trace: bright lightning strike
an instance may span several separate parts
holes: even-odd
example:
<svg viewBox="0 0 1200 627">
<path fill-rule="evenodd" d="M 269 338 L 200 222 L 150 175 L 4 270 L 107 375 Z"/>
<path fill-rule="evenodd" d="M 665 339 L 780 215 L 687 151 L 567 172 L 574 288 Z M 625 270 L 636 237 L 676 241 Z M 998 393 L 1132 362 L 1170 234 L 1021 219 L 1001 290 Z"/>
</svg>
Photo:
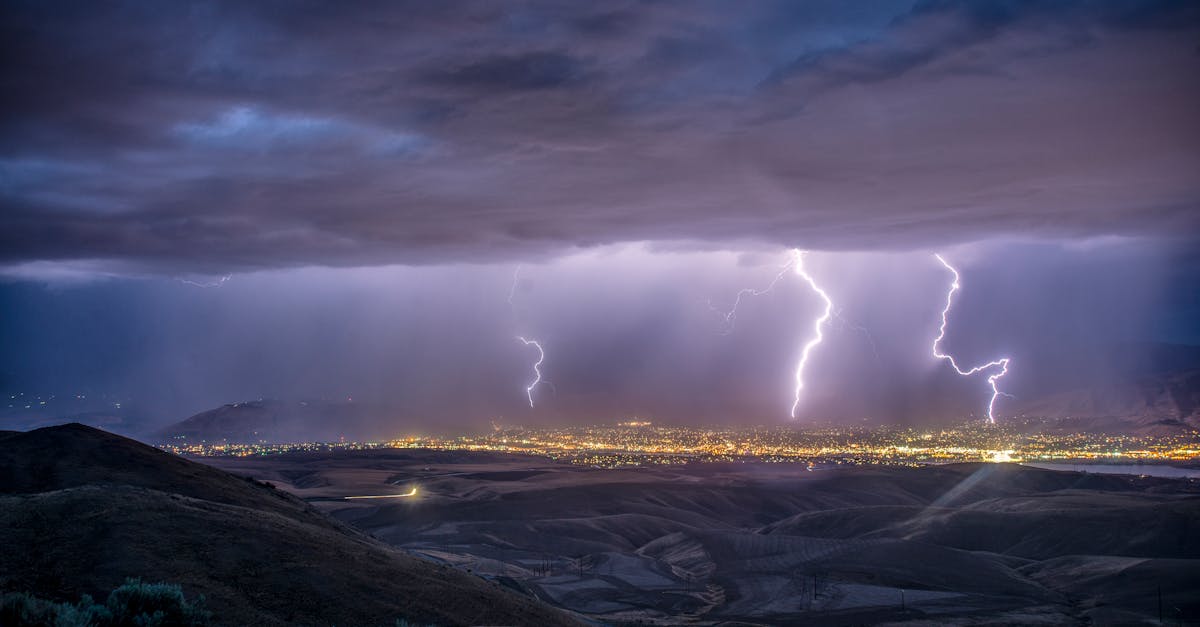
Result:
<svg viewBox="0 0 1200 627">
<path fill-rule="evenodd" d="M 1007 375 L 1010 359 L 1006 357 L 964 370 L 958 364 L 953 356 L 940 352 L 939 344 L 945 337 L 948 314 L 952 306 L 954 294 L 961 288 L 959 272 L 952 266 L 939 254 L 933 254 L 941 264 L 952 273 L 953 279 L 946 297 L 946 303 L 941 313 L 941 322 L 938 335 L 934 340 L 931 347 L 932 354 L 935 358 L 948 361 L 960 376 L 969 376 L 998 366 L 1000 371 L 988 376 L 987 380 L 993 392 L 988 404 L 987 416 L 990 423 L 995 423 L 994 412 L 995 403 L 998 397 L 1005 394 L 998 389 L 998 380 Z"/>
<path fill-rule="evenodd" d="M 804 345 L 795 374 L 794 402 L 791 409 L 791 417 L 795 419 L 801 399 L 802 391 L 804 387 L 804 371 L 811 352 L 824 338 L 823 327 L 833 316 L 833 302 L 826 292 L 817 284 L 815 280 L 803 267 L 803 251 L 796 249 L 792 251 L 793 257 L 793 262 L 792 266 L 797 274 L 801 276 L 825 303 L 824 312 L 814 323 L 815 336 Z"/>
<path fill-rule="evenodd" d="M 870 345 L 876 361 L 880 360 L 874 339 L 867 329 L 846 319 L 840 310 L 834 311 L 832 302 L 827 293 L 818 286 L 813 277 L 803 269 L 802 260 L 805 252 L 793 248 L 789 259 L 765 288 L 745 288 L 737 292 L 731 308 L 727 311 L 719 310 L 709 302 L 709 308 L 723 317 L 725 329 L 722 334 L 728 334 L 733 331 L 738 307 L 746 296 L 759 296 L 772 292 L 789 270 L 793 270 L 802 277 L 817 294 L 825 301 L 826 307 L 822 316 L 814 322 L 815 337 L 803 347 L 801 358 L 796 371 L 795 399 L 791 411 L 791 416 L 795 419 L 804 385 L 803 374 L 811 351 L 824 340 L 823 327 L 835 317 L 842 322 L 842 330 L 849 328 L 861 333 L 865 336 Z"/>
<path fill-rule="evenodd" d="M 539 356 L 537 360 L 533 365 L 533 369 L 535 377 L 533 381 L 527 386 L 526 391 L 530 407 L 534 408 L 534 402 L 532 394 L 534 389 L 542 382 L 542 375 L 540 367 L 545 358 L 543 347 L 537 340 L 533 340 L 520 336 L 516 337 L 527 346 L 532 345 L 537 349 Z"/>
</svg>

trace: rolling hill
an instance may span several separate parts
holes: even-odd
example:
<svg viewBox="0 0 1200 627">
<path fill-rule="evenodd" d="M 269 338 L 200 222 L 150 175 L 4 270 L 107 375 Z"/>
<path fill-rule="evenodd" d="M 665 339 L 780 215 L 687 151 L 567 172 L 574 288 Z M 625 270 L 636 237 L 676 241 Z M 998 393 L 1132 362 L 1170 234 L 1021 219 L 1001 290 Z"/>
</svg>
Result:
<svg viewBox="0 0 1200 627">
<path fill-rule="evenodd" d="M 526 625 L 576 625 L 568 614 L 468 574 L 407 555 L 331 518 L 283 490 L 167 454 L 134 441 L 78 424 L 0 435 L 0 545 L 0 591 L 19 591 L 54 600 L 75 601 L 82 593 L 98 596 L 130 577 L 181 584 L 187 596 L 204 595 L 218 625 L 393 625 L 397 619 L 442 625 L 501 624 Z"/>
<path fill-rule="evenodd" d="M 608 624 L 774 625 L 779 624 L 1135 624 L 1156 621 L 1159 592 L 1168 618 L 1197 619 L 1200 610 L 1200 486 L 1190 480 L 1052 471 L 1012 464 L 955 464 L 921 467 L 839 467 L 809 471 L 795 464 L 704 464 L 611 469 L 584 467 L 540 458 L 406 450 L 288 454 L 263 458 L 207 458 L 209 463 L 274 482 L 382 540 L 492 578 Z M 342 500 L 348 494 L 388 494 L 418 486 L 421 495 L 410 499 Z"/>
</svg>

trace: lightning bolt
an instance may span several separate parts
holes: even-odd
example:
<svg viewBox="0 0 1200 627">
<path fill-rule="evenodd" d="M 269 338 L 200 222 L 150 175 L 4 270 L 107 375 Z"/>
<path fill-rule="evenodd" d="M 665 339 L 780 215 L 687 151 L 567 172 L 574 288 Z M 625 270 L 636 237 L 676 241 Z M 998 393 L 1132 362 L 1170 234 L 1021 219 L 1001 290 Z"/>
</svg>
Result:
<svg viewBox="0 0 1200 627">
<path fill-rule="evenodd" d="M 805 252 L 795 248 L 792 252 L 793 258 L 792 267 L 809 285 L 812 290 L 824 301 L 825 305 L 822 315 L 814 321 L 814 337 L 807 342 L 803 347 L 795 374 L 794 402 L 791 409 L 791 418 L 796 418 L 797 411 L 801 401 L 801 397 L 804 386 L 804 373 L 811 351 L 824 340 L 823 327 L 832 318 L 833 312 L 833 302 L 826 292 L 818 285 L 813 277 L 804 269 L 803 260 Z"/>
<path fill-rule="evenodd" d="M 514 272 L 507 300 L 508 305 L 513 306 L 515 294 L 518 286 L 520 274 L 523 266 L 518 264 Z"/>
<path fill-rule="evenodd" d="M 948 270 L 952 273 L 953 279 L 946 297 L 946 303 L 941 313 L 941 322 L 938 335 L 934 340 L 931 347 L 932 354 L 935 358 L 948 361 L 960 376 L 971 376 L 979 372 L 997 367 L 1001 368 L 999 372 L 989 375 L 987 379 L 993 393 L 989 401 L 987 414 L 989 423 L 995 423 L 994 409 L 997 398 L 1002 395 L 1009 396 L 999 390 L 997 382 L 1007 374 L 1010 359 L 1005 357 L 977 366 L 964 370 L 956 361 L 952 355 L 940 352 L 939 344 L 945 337 L 948 314 L 952 306 L 954 294 L 961 288 L 959 272 L 939 254 L 934 253 L 935 258 Z"/>
<path fill-rule="evenodd" d="M 548 380 L 543 380 L 540 368 L 545 358 L 544 348 L 538 340 L 517 336 L 518 340 L 526 346 L 534 346 L 538 352 L 538 358 L 533 365 L 534 379 L 526 388 L 526 392 L 530 407 L 534 408 L 533 390 L 540 384 L 544 383 L 551 386 L 552 391 L 557 394 L 555 386 Z M 514 271 L 507 301 L 516 314 L 514 300 L 519 283 L 523 265 L 518 264 Z"/>
<path fill-rule="evenodd" d="M 542 375 L 540 367 L 545 358 L 543 347 L 537 340 L 528 339 L 521 336 L 516 337 L 527 346 L 532 345 L 537 349 L 539 356 L 537 360 L 532 366 L 535 377 L 533 381 L 527 386 L 526 391 L 530 407 L 534 408 L 534 402 L 532 394 L 537 385 L 542 382 Z"/>
<path fill-rule="evenodd" d="M 865 327 L 854 322 L 845 316 L 843 310 L 839 308 L 833 314 L 833 318 L 840 322 L 839 332 L 843 333 L 848 329 L 852 330 L 861 334 L 866 340 L 871 349 L 876 362 L 882 365 L 882 360 L 879 354 L 877 345 L 871 332 Z"/>
<path fill-rule="evenodd" d="M 194 286 L 204 288 L 215 288 L 220 287 L 229 280 L 231 279 L 232 274 L 228 274 L 217 278 L 219 279 L 208 281 L 195 281 L 182 278 L 177 278 L 180 282 Z"/>
<path fill-rule="evenodd" d="M 761 289 L 751 288 L 745 288 L 738 291 L 730 309 L 726 311 L 719 310 L 709 301 L 708 305 L 711 310 L 722 316 L 724 329 L 721 334 L 730 334 L 733 330 L 737 312 L 743 298 L 749 296 L 760 296 L 771 292 L 793 267 L 797 263 L 798 257 L 793 253 L 792 257 L 781 267 L 779 272 L 766 287 Z"/>
</svg>

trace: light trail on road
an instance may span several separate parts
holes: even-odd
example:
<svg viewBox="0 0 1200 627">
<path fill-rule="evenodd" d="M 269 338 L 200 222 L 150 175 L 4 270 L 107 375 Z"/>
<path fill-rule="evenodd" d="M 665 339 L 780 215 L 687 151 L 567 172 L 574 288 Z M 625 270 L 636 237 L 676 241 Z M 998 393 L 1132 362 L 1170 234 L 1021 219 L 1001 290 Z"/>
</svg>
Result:
<svg viewBox="0 0 1200 627">
<path fill-rule="evenodd" d="M 411 497 L 417 495 L 417 490 L 414 486 L 408 493 L 401 494 L 385 495 L 350 496 L 342 497 L 347 500 L 358 499 L 377 499 L 396 498 Z"/>
</svg>

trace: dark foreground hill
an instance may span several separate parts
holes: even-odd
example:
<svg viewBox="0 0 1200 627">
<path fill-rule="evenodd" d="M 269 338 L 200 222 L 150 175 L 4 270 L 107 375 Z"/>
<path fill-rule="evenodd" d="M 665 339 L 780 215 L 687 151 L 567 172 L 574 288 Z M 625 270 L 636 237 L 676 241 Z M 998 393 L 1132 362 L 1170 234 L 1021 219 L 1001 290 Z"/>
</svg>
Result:
<svg viewBox="0 0 1200 627">
<path fill-rule="evenodd" d="M 575 625 L 567 614 L 468 574 L 406 555 L 336 521 L 284 491 L 176 457 L 124 438 L 78 424 L 0 435 L 0 567 L 0 591 L 19 591 L 54 600 L 73 601 L 85 593 L 100 598 L 129 577 L 180 584 L 189 598 L 204 595 L 218 625 L 393 625 L 397 619 L 442 625 L 499 624 L 524 625 Z"/>
</svg>

